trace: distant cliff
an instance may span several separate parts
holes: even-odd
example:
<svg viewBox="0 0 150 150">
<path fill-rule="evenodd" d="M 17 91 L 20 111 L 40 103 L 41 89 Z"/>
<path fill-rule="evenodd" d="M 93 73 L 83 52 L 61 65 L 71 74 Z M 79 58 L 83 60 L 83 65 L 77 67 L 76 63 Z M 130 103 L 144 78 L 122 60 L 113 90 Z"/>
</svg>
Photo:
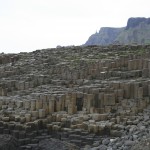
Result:
<svg viewBox="0 0 150 150">
<path fill-rule="evenodd" d="M 139 18 L 129 18 L 126 27 L 118 28 L 106 27 L 102 27 L 99 32 L 94 34 L 90 36 L 86 43 L 83 45 L 103 45 L 116 44 L 114 43 L 121 44 L 150 44 L 150 18 L 143 18 L 137 17 Z"/>
<path fill-rule="evenodd" d="M 108 27 L 104 27 L 100 29 L 99 33 L 96 33 L 90 36 L 88 42 L 87 40 L 86 45 L 108 45 L 113 43 L 118 36 L 123 30 L 125 28 L 114 28 Z"/>
</svg>

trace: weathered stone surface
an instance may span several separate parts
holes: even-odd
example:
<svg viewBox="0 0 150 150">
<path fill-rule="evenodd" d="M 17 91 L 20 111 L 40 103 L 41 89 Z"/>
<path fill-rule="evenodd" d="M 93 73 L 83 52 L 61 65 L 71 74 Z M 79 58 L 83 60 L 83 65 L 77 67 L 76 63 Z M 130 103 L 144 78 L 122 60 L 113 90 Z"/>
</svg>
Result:
<svg viewBox="0 0 150 150">
<path fill-rule="evenodd" d="M 48 49 L 40 50 L 29 53 L 22 53 L 13 55 L 7 54 L 0 54 L 0 78 L 0 133 L 13 135 L 18 141 L 20 148 L 25 149 L 32 149 L 37 146 L 38 142 L 44 139 L 50 139 L 50 136 L 64 141 L 71 142 L 82 148 L 86 145 L 90 145 L 90 148 L 99 149 L 97 148 L 110 149 L 128 149 L 135 143 L 144 137 L 147 137 L 150 130 L 150 124 L 149 120 L 150 88 L 149 72 L 150 66 L 150 46 L 115 45 L 111 45 L 107 47 L 96 46 L 88 47 L 63 47 L 56 49 Z M 7 60 L 11 56 L 18 58 L 12 63 L 12 60 Z"/>
<path fill-rule="evenodd" d="M 149 150 L 150 148 L 150 142 L 149 144 L 150 140 L 149 138 L 145 138 L 147 139 L 142 139 L 141 142 L 136 143 L 135 145 L 131 147 L 131 150 L 144 150 L 142 149 L 146 150 Z"/>
<path fill-rule="evenodd" d="M 52 150 L 57 150 L 59 149 L 64 150 L 79 150 L 79 147 L 76 146 L 72 144 L 65 142 L 63 142 L 59 140 L 53 139 L 51 139 L 47 140 L 49 139 L 40 141 L 36 149 L 41 150 L 42 149 L 43 150 L 47 150 L 51 149 Z"/>
<path fill-rule="evenodd" d="M 7 134 L 0 134 L 0 149 L 3 150 L 17 150 L 18 146 L 17 140 L 12 136 Z"/>
</svg>

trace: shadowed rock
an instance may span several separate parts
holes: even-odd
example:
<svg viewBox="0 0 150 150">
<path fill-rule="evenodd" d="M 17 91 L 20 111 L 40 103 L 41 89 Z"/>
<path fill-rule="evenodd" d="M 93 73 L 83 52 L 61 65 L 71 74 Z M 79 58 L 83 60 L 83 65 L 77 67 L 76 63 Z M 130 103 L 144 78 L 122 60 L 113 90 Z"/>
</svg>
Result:
<svg viewBox="0 0 150 150">
<path fill-rule="evenodd" d="M 13 137 L 10 135 L 5 134 L 1 134 L 0 137 L 0 150 L 17 150 L 17 140 Z"/>
<path fill-rule="evenodd" d="M 149 150 L 150 148 L 150 138 L 145 138 L 147 139 L 144 139 L 141 141 L 135 144 L 131 149 L 132 150 Z"/>
<path fill-rule="evenodd" d="M 49 149 L 54 150 L 61 150 L 59 149 L 64 150 L 79 150 L 79 147 L 76 146 L 72 144 L 58 140 L 54 139 L 45 139 L 47 140 L 43 140 L 39 142 L 38 148 L 35 149 L 42 150 L 51 150 Z"/>
</svg>

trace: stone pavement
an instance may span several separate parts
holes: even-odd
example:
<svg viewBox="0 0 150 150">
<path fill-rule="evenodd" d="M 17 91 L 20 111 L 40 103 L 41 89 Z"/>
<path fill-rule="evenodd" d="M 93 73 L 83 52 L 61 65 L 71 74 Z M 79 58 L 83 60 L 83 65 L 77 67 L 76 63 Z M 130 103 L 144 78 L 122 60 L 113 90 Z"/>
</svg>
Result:
<svg viewBox="0 0 150 150">
<path fill-rule="evenodd" d="M 149 130 L 149 120 L 150 88 L 150 45 L 141 46 L 141 45 L 111 45 L 106 47 L 96 46 L 81 47 L 77 46 L 66 47 L 62 47 L 55 49 L 49 49 L 37 50 L 30 53 L 8 54 L 0 54 L 0 134 L 7 134 L 11 135 L 18 140 L 19 147 L 23 149 L 33 149 L 41 140 L 46 139 L 55 138 L 72 143 L 83 149 L 112 149 L 128 149 L 136 143 L 142 137 L 136 133 L 132 138 L 127 134 L 138 132 L 144 131 L 146 137 Z"/>
</svg>

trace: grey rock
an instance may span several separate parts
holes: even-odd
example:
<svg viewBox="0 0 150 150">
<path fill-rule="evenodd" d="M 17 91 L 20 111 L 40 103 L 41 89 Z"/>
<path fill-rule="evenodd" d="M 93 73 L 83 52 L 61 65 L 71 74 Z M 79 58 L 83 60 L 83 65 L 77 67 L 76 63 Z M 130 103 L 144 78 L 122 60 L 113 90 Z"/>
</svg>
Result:
<svg viewBox="0 0 150 150">
<path fill-rule="evenodd" d="M 116 143 L 117 148 L 118 147 L 121 147 L 123 145 L 122 142 L 120 142 Z"/>
<path fill-rule="evenodd" d="M 148 115 L 144 115 L 144 121 L 148 121 L 150 119 Z"/>
<path fill-rule="evenodd" d="M 143 131 L 147 128 L 145 126 L 141 126 L 138 128 L 142 131 Z"/>
<path fill-rule="evenodd" d="M 138 136 L 137 135 L 133 135 L 133 139 L 134 141 L 138 139 Z"/>
<path fill-rule="evenodd" d="M 104 139 L 102 142 L 103 145 L 108 145 L 110 141 L 109 139 Z"/>
<path fill-rule="evenodd" d="M 17 140 L 12 136 L 7 134 L 0 134 L 0 150 L 17 150 L 18 146 Z"/>
<path fill-rule="evenodd" d="M 111 130 L 110 133 L 111 136 L 118 137 L 120 137 L 124 134 L 120 131 L 114 130 Z"/>
<path fill-rule="evenodd" d="M 124 145 L 127 146 L 131 146 L 136 142 L 132 141 L 128 140 L 129 141 L 125 141 Z"/>
<path fill-rule="evenodd" d="M 128 146 L 124 146 L 123 150 L 129 150 L 129 147 Z"/>
<path fill-rule="evenodd" d="M 97 141 L 93 143 L 93 146 L 96 147 L 100 145 L 100 142 Z"/>
<path fill-rule="evenodd" d="M 134 144 L 131 148 L 131 150 L 149 150 L 150 148 L 150 138 L 149 137 L 145 139 L 142 139 L 138 142 Z"/>
<path fill-rule="evenodd" d="M 114 145 L 112 146 L 113 150 L 116 150 L 118 148 L 116 147 L 118 146 Z"/>
<path fill-rule="evenodd" d="M 65 142 L 55 139 L 45 139 L 47 140 L 42 140 L 39 142 L 38 149 L 41 150 L 49 150 L 50 147 L 52 150 L 58 150 L 59 149 L 64 150 L 68 149 L 69 150 L 70 149 L 75 150 L 79 150 L 79 147 L 76 146 L 72 144 Z"/>
<path fill-rule="evenodd" d="M 91 148 L 91 146 L 89 145 L 84 145 L 86 146 L 82 149 L 86 150 L 90 150 Z"/>
<path fill-rule="evenodd" d="M 99 147 L 94 147 L 89 150 L 99 150 Z"/>
<path fill-rule="evenodd" d="M 99 148 L 99 150 L 107 150 L 107 146 L 103 145 L 100 145 Z"/>
<path fill-rule="evenodd" d="M 133 121 L 133 125 L 137 125 L 139 122 L 139 120 L 137 119 Z"/>
</svg>

